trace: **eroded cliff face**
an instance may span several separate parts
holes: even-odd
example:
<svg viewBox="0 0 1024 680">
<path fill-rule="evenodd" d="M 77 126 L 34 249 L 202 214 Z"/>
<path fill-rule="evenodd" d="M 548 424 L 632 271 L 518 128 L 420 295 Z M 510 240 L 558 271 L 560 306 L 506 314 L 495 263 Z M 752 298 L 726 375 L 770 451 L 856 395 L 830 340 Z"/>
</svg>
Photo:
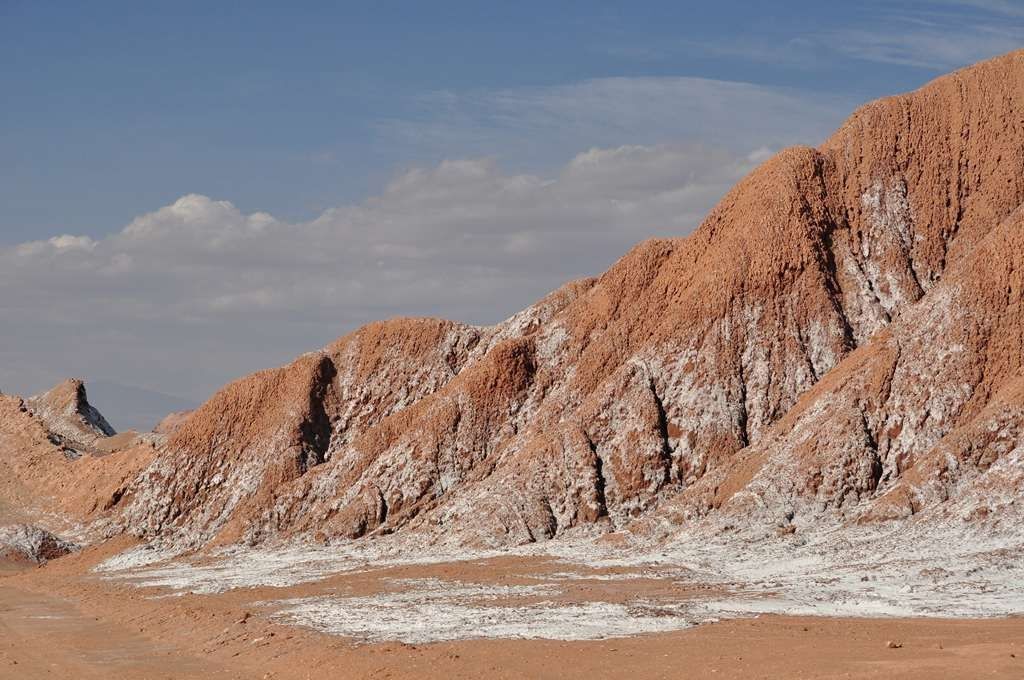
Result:
<svg viewBox="0 0 1024 680">
<path fill-rule="evenodd" d="M 97 409 L 89 403 L 85 384 L 80 379 L 70 379 L 60 383 L 50 390 L 25 401 L 28 407 L 44 424 L 55 437 L 60 439 L 69 455 L 81 455 L 81 451 L 96 444 L 100 439 L 113 436 L 116 432 Z"/>
<path fill-rule="evenodd" d="M 716 511 L 742 516 L 813 518 L 825 513 L 863 521 L 906 518 L 925 511 L 964 518 L 983 517 L 996 508 L 1014 503 L 1021 493 L 1021 395 L 1024 352 L 1024 208 L 1010 214 L 963 258 L 952 264 L 930 292 L 823 378 L 763 437 L 735 457 L 731 464 L 707 475 L 673 501 L 689 519 Z"/>
<path fill-rule="evenodd" d="M 496 546 L 550 538 L 576 529 L 619 530 L 649 516 L 685 523 L 716 514 L 802 523 L 824 518 L 861 522 L 948 510 L 979 517 L 1020 495 L 1022 219 L 1024 181 L 1024 53 L 1016 52 L 942 78 L 913 93 L 878 101 L 861 109 L 821 148 L 787 148 L 739 183 L 688 238 L 643 242 L 597 279 L 570 283 L 499 326 L 481 328 L 428 319 L 404 319 L 372 324 L 283 368 L 258 373 L 228 386 L 178 426 L 151 465 L 129 485 L 115 507 L 114 529 L 165 538 L 184 546 L 298 535 L 323 539 L 403 532 L 426 540 Z"/>
</svg>

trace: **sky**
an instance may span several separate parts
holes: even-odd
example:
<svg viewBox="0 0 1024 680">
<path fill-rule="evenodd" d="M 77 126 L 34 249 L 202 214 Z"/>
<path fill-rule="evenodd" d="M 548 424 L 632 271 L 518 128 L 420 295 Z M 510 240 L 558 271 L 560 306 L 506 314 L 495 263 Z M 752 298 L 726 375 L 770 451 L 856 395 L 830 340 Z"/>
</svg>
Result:
<svg viewBox="0 0 1024 680">
<path fill-rule="evenodd" d="M 372 320 L 400 315 L 441 316 L 484 325 L 501 320 L 569 279 L 600 273 L 632 245 L 651 236 L 685 236 L 734 182 L 785 145 L 820 143 L 856 106 L 880 96 L 910 90 L 950 70 L 1024 46 L 1024 1 L 832 2 L 445 2 L 36 2 L 0 1 L 0 391 L 33 394 L 70 375 L 107 385 L 108 402 L 97 404 L 116 426 L 131 394 L 167 395 L 167 404 L 199 403 L 224 383 L 252 371 L 284 363 Z M 126 414 L 121 425 L 144 426 Z"/>
</svg>

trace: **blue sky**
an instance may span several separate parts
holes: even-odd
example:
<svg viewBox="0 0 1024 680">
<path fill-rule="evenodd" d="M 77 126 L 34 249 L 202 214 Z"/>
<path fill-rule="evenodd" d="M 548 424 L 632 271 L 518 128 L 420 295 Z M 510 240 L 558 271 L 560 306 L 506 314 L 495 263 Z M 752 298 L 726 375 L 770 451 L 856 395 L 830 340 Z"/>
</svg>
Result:
<svg viewBox="0 0 1024 680">
<path fill-rule="evenodd" d="M 4 0 L 0 8 L 0 86 L 5 94 L 0 121 L 0 244 L 74 231 L 98 235 L 119 229 L 136 215 L 193 191 L 227 199 L 246 210 L 265 210 L 287 219 L 301 219 L 378 190 L 398 168 L 469 154 L 493 156 L 513 167 L 545 172 L 578 151 L 542 140 L 524 145 L 514 134 L 446 136 L 444 148 L 397 133 L 402 124 L 436 122 L 446 115 L 436 98 L 565 85 L 596 78 L 688 76 L 793 88 L 856 102 L 917 86 L 943 71 L 1010 48 L 1024 37 L 1024 6 L 1009 2 L 683 2 L 609 3 L 605 2 L 143 3 L 136 2 L 46 3 Z M 633 143 L 642 135 L 628 132 L 578 141 L 582 146 Z M 688 137 L 687 129 L 667 129 L 676 138 Z"/>
<path fill-rule="evenodd" d="M 950 70 L 1024 46 L 1024 3 L 995 0 L 911 2 L 515 2 L 234 3 L 36 2 L 0 1 L 0 287 L 5 339 L 0 345 L 0 390 L 27 393 L 73 375 L 118 386 L 199 401 L 232 377 L 289 360 L 375 318 L 426 314 L 485 324 L 505 318 L 570 278 L 600 273 L 634 243 L 652 236 L 685 236 L 736 181 L 784 145 L 820 143 L 859 103 L 914 88 Z"/>
</svg>

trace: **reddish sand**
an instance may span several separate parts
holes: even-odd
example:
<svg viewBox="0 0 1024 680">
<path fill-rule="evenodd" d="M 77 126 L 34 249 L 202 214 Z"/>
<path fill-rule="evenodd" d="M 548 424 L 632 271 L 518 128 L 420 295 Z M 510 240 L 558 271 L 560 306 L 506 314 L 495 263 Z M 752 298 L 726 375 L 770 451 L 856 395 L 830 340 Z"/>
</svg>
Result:
<svg viewBox="0 0 1024 680">
<path fill-rule="evenodd" d="M 381 577 L 439 577 L 481 582 L 514 581 L 525 575 L 557 571 L 558 565 L 539 560 L 501 559 L 480 563 L 407 566 L 331 578 L 324 582 L 282 589 L 254 588 L 213 595 L 152 598 L 157 592 L 114 581 L 102 581 L 87 570 L 104 555 L 96 550 L 0 579 L 0 678 L 101 678 L 105 680 L 155 678 L 540 678 L 676 678 L 1024 678 L 1024 619 L 960 620 L 908 619 L 836 619 L 770 616 L 709 624 L 673 633 L 584 642 L 536 640 L 471 640 L 419 645 L 396 643 L 364 644 L 300 628 L 272 623 L 257 602 L 326 591 L 343 585 L 360 590 L 378 587 Z M 632 584 L 656 592 L 664 583 Z"/>
</svg>

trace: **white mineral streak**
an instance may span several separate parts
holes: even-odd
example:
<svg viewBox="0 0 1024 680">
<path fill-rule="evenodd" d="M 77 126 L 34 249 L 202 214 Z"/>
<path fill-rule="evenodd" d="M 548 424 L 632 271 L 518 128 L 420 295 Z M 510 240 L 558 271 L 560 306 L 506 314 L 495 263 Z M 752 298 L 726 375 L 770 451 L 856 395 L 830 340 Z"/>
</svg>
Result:
<svg viewBox="0 0 1024 680">
<path fill-rule="evenodd" d="M 862 258 L 863 268 L 871 284 L 872 291 L 883 308 L 891 317 L 905 303 L 915 301 L 921 294 L 914 275 L 911 257 L 913 218 L 908 199 L 906 182 L 899 178 L 892 178 L 886 183 L 877 180 L 861 195 L 861 203 L 867 217 L 868 231 L 862 235 L 860 254 Z M 903 267 L 893 267 L 891 263 L 899 263 Z"/>
</svg>

